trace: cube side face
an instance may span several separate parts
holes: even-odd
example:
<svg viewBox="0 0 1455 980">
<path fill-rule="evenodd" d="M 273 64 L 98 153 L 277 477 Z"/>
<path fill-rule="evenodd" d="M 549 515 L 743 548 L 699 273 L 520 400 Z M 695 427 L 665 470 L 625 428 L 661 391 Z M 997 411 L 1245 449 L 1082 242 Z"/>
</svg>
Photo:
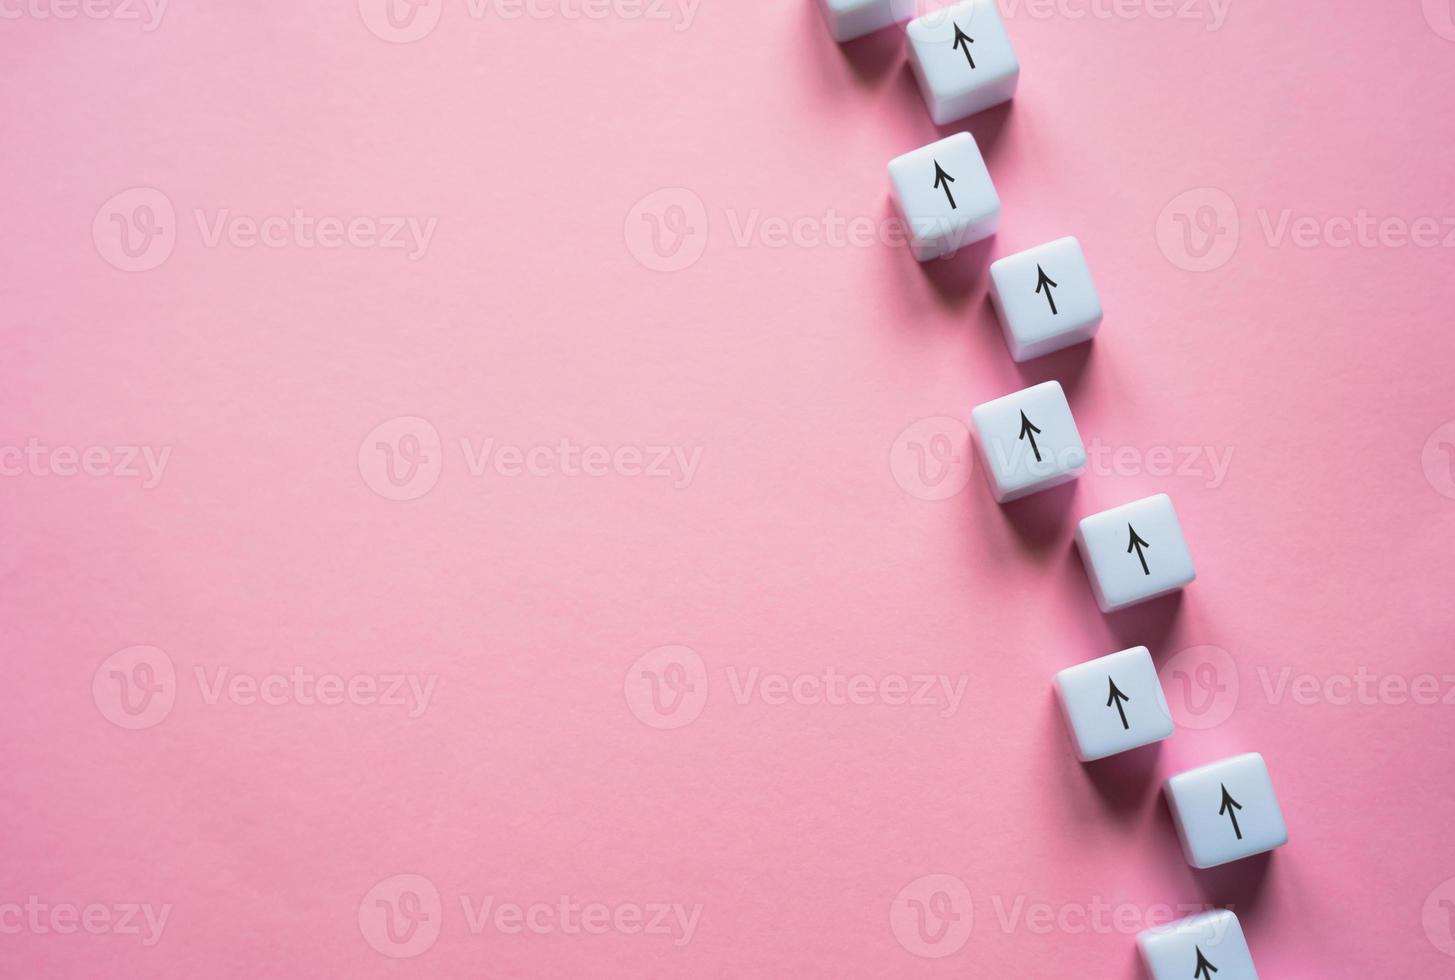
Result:
<svg viewBox="0 0 1455 980">
<path fill-rule="evenodd" d="M 1272 850 L 1288 842 L 1287 831 L 1265 762 L 1258 753 L 1247 753 L 1179 774 L 1168 779 L 1165 790 L 1188 862 L 1194 867 L 1206 869 Z"/>
<path fill-rule="evenodd" d="M 1083 740 L 1073 715 L 1071 699 L 1074 695 L 1074 690 L 1068 690 L 1062 671 L 1054 678 L 1053 687 L 1060 712 L 1073 749 L 1079 761 L 1084 762 L 1091 761 L 1092 757 L 1089 753 L 1093 750 Z"/>
<path fill-rule="evenodd" d="M 1215 976 L 1217 980 L 1258 980 L 1241 926 L 1232 911 L 1219 909 L 1199 914 L 1139 933 L 1136 939 L 1142 962 L 1152 980 L 1183 980 L 1195 976 Z M 1199 972 L 1202 962 L 1207 966 Z"/>
<path fill-rule="evenodd" d="M 1085 469 L 1087 454 L 1059 382 L 1049 381 L 974 407 L 971 414 L 978 452 L 997 502 L 1008 502 L 1073 480 Z"/>
<path fill-rule="evenodd" d="M 934 123 L 944 125 L 1013 98 L 1021 69 L 994 0 L 968 0 L 962 3 L 925 14 L 911 22 L 907 29 L 910 62 Z"/>
<path fill-rule="evenodd" d="M 1077 540 L 1103 612 L 1111 612 L 1179 590 L 1195 580 L 1195 571 L 1170 496 L 1159 494 L 1089 516 L 1078 523 Z"/>
<path fill-rule="evenodd" d="M 1000 201 L 974 139 L 969 133 L 958 133 L 895 158 L 887 165 L 895 207 L 907 226 L 914 257 L 921 262 L 951 254 L 959 249 L 994 234 L 999 225 Z"/>
<path fill-rule="evenodd" d="M 990 267 L 991 292 L 1013 359 L 1023 361 L 1090 340 L 1098 330 L 1104 314 L 1079 242 L 1073 237 L 1065 237 L 997 260 Z"/>
<path fill-rule="evenodd" d="M 1067 668 L 1056 675 L 1056 688 L 1081 761 L 1093 761 L 1160 741 L 1173 734 L 1174 726 L 1150 653 L 1146 647 L 1134 647 Z"/>
<path fill-rule="evenodd" d="M 905 5 L 894 0 L 819 0 L 819 8 L 832 38 L 838 43 L 855 39 L 893 25 L 903 18 L 901 14 Z"/>
</svg>

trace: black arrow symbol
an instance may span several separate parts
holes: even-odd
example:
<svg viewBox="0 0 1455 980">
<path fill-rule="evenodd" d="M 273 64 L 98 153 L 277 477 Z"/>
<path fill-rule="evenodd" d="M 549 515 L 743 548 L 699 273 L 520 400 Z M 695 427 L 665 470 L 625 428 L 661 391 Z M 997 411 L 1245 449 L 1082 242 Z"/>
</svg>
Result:
<svg viewBox="0 0 1455 980">
<path fill-rule="evenodd" d="M 1131 553 L 1135 548 L 1145 575 L 1150 575 L 1148 566 L 1144 555 L 1142 549 L 1146 547 L 1150 547 L 1149 543 L 1139 537 L 1132 525 L 1128 524 L 1129 532 L 1129 544 L 1127 549 L 1127 553 Z"/>
<path fill-rule="evenodd" d="M 1052 293 L 1052 287 L 1059 286 L 1056 282 L 1050 279 L 1038 263 L 1037 267 L 1038 277 L 1035 292 L 1040 293 L 1044 292 L 1053 315 L 1057 315 L 1058 311 Z"/>
<path fill-rule="evenodd" d="M 1230 819 L 1237 839 L 1241 841 L 1242 837 L 1235 810 L 1241 810 L 1242 806 L 1232 797 L 1224 785 L 1220 784 L 1222 795 L 1222 799 L 1219 811 L 1220 816 L 1226 813 Z"/>
<path fill-rule="evenodd" d="M 1037 462 L 1041 462 L 1041 455 L 1033 435 L 1038 434 L 1042 431 L 1031 423 L 1023 411 L 1021 413 L 1021 429 L 1017 440 L 1029 439 L 1030 444 L 1035 456 Z"/>
<path fill-rule="evenodd" d="M 1107 703 L 1108 708 L 1115 704 L 1124 730 L 1129 730 L 1129 725 L 1122 702 L 1132 700 L 1116 686 L 1113 679 L 1109 677 L 1109 695 Z"/>
<path fill-rule="evenodd" d="M 963 32 L 957 23 L 953 24 L 955 31 L 954 42 L 952 46 L 952 50 L 963 50 L 967 59 L 970 68 L 976 68 L 969 45 L 973 43 L 973 38 L 971 38 Z"/>
<path fill-rule="evenodd" d="M 1195 971 L 1193 975 L 1193 980 L 1212 980 L 1211 974 L 1219 971 L 1218 968 L 1209 962 L 1200 949 L 1200 947 L 1195 946 L 1195 950 L 1197 955 L 1197 961 Z"/>
<path fill-rule="evenodd" d="M 954 182 L 955 178 L 946 173 L 936 159 L 935 164 L 935 179 L 933 187 L 940 188 L 942 184 L 952 210 L 957 208 L 957 206 L 950 189 L 949 184 Z"/>
</svg>

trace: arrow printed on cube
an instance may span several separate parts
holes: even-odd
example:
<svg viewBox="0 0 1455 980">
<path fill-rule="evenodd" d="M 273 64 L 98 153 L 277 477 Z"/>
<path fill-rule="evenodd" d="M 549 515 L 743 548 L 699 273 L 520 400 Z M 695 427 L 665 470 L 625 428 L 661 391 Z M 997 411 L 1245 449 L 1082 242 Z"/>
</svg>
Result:
<svg viewBox="0 0 1455 980">
<path fill-rule="evenodd" d="M 935 178 L 933 187 L 938 188 L 943 187 L 950 206 L 953 210 L 958 208 L 950 188 L 949 184 L 954 182 L 955 178 L 944 171 L 937 161 L 934 161 L 935 167 Z"/>
<path fill-rule="evenodd" d="M 1017 441 L 1028 439 L 1037 462 L 1042 460 L 1035 438 L 1035 434 L 1039 434 L 1041 430 L 1029 421 L 1025 413 L 1021 410 L 1021 428 Z"/>
<path fill-rule="evenodd" d="M 1195 946 L 1195 950 L 1197 955 L 1197 960 L 1193 980 L 1212 980 L 1211 974 L 1217 972 L 1218 968 L 1206 959 L 1199 947 Z"/>
<path fill-rule="evenodd" d="M 972 69 L 976 68 L 969 45 L 973 43 L 973 38 L 971 38 L 963 32 L 957 23 L 954 23 L 955 35 L 952 50 L 963 50 L 970 68 Z"/>
<path fill-rule="evenodd" d="M 1243 808 L 1231 795 L 1224 784 L 1220 784 L 1222 799 L 1219 811 L 1220 816 L 1225 814 L 1229 817 L 1237 839 L 1241 840 L 1242 836 L 1235 811 Z"/>
<path fill-rule="evenodd" d="M 1149 543 L 1141 539 L 1131 524 L 1128 524 L 1129 534 L 1129 543 L 1127 549 L 1127 553 L 1131 553 L 1135 549 L 1145 575 L 1150 575 L 1149 567 L 1142 550 L 1144 548 L 1150 547 Z"/>
<path fill-rule="evenodd" d="M 1047 275 L 1039 264 L 1037 265 L 1038 280 L 1034 291 L 1038 294 L 1044 292 L 1053 315 L 1059 315 L 1052 293 L 1052 288 L 1059 285 Z"/>
<path fill-rule="evenodd" d="M 1109 675 L 1109 695 L 1106 704 L 1110 708 L 1114 703 L 1125 731 L 1129 729 L 1129 724 L 1124 710 L 1123 703 L 1131 699 L 1115 685 L 1114 681 Z"/>
</svg>

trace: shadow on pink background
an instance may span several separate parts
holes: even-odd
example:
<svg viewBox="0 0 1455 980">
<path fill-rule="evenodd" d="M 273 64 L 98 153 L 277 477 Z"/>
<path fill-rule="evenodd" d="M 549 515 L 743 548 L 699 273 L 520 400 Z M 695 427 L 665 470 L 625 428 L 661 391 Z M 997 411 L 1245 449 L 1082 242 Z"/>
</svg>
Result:
<svg viewBox="0 0 1455 980">
<path fill-rule="evenodd" d="M 1024 72 L 1016 102 L 970 120 L 1006 208 L 997 239 L 922 268 L 894 241 L 885 162 L 939 136 L 906 69 L 899 31 L 836 47 L 809 4 L 429 1 L 389 12 L 382 2 L 96 6 L 69 20 L 60 0 L 3 7 L 0 237 L 0 640 L 10 672 L 0 722 L 6 752 L 0 861 L 0 975 L 21 977 L 492 976 L 1138 976 L 1132 935 L 1181 908 L 1232 905 L 1266 977 L 1446 977 L 1455 966 L 1451 639 L 1455 466 L 1452 118 L 1440 99 L 1455 81 L 1455 20 L 1439 1 L 1358 6 L 1004 0 Z M 1108 314 L 1095 344 L 1016 366 L 984 295 L 988 260 L 1069 233 L 1081 238 Z M 1267 757 L 1292 839 L 1273 856 L 1197 873 L 1183 861 L 1158 785 L 1170 773 L 1245 750 Z M 1052 377 L 1064 384 L 1092 459 L 1078 483 L 1001 509 L 990 500 L 961 422 L 974 404 Z M 1163 490 L 1175 499 L 1200 575 L 1188 592 L 1109 617 L 1097 612 L 1070 537 L 1079 516 Z M 1084 767 L 1074 760 L 1050 693 L 1058 668 L 1137 643 L 1153 649 L 1180 729 L 1162 746 Z"/>
</svg>

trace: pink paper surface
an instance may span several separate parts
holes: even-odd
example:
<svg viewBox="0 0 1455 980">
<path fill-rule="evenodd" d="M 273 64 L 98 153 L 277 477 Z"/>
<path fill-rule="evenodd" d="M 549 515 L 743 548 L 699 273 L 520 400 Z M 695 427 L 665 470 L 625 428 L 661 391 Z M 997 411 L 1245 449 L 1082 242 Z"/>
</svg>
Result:
<svg viewBox="0 0 1455 980">
<path fill-rule="evenodd" d="M 889 158 L 949 133 L 930 124 L 895 31 L 836 47 L 809 3 L 451 0 L 256 4 L 18 1 L 1 6 L 0 235 L 0 635 L 6 660 L 0 973 L 7 977 L 786 976 L 1136 977 L 1134 932 L 1180 906 L 1232 905 L 1267 978 L 1437 977 L 1455 972 L 1454 732 L 1455 420 L 1452 250 L 1455 22 L 1447 5 L 1003 0 L 1023 69 L 1018 98 L 971 121 L 1005 206 L 998 238 L 922 268 L 896 239 L 884 168 Z M 1093 461 L 1078 483 L 1000 509 L 973 468 L 963 421 L 974 404 L 1052 377 L 1064 384 Z M 1291 836 L 1274 856 L 1198 873 L 1183 861 L 1158 785 L 1173 772 L 1246 750 L 1267 757 Z M 1016 366 L 984 294 L 987 261 L 1067 233 L 1081 238 L 1107 313 L 1095 343 Z M 1078 517 L 1163 490 L 1175 500 L 1200 576 L 1184 594 L 1111 616 L 1097 612 L 1071 538 Z M 1076 763 L 1050 694 L 1059 668 L 1139 643 L 1153 650 L 1180 728 L 1167 743 L 1089 767 Z"/>
</svg>

